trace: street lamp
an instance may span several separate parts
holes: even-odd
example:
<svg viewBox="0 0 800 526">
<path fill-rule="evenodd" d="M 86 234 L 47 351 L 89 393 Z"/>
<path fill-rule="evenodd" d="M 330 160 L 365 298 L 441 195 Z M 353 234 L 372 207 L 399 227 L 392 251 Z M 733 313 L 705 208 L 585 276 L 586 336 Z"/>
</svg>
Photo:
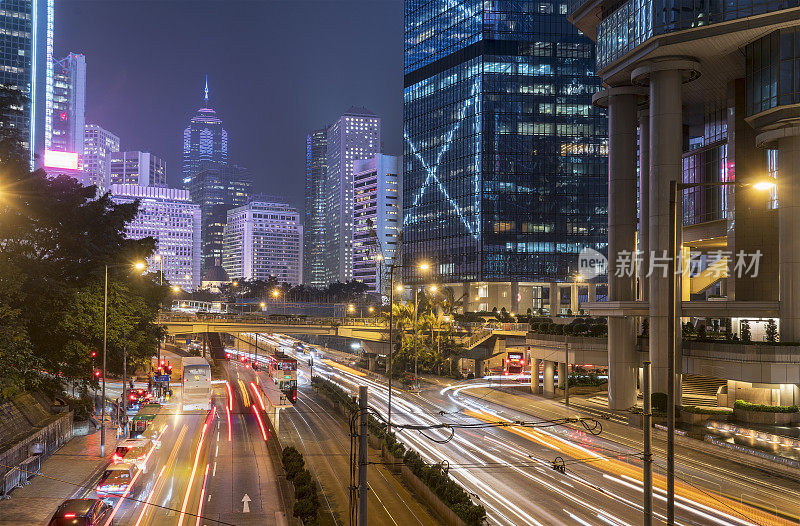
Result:
<svg viewBox="0 0 800 526">
<path fill-rule="evenodd" d="M 181 289 L 179 286 L 175 285 L 173 286 L 172 287 L 172 291 L 175 293 L 179 293 Z"/>
<path fill-rule="evenodd" d="M 272 296 L 277 299 L 281 294 L 281 291 L 277 288 L 276 288 L 272 290 Z M 283 313 L 285 316 L 286 312 L 286 301 L 285 294 L 284 292 L 282 300 L 283 299 L 282 304 L 283 302 Z"/>
<path fill-rule="evenodd" d="M 105 451 L 105 437 L 106 389 L 107 363 L 107 322 L 108 300 L 108 272 L 109 268 L 129 266 L 125 264 L 112 265 L 106 264 L 105 267 L 104 292 L 104 310 L 103 314 L 104 318 L 103 356 L 102 388 L 101 403 L 101 440 L 100 449 L 101 457 L 104 457 Z M 146 267 L 146 263 L 139 261 L 134 264 L 135 270 L 144 270 Z"/>
<path fill-rule="evenodd" d="M 163 257 L 159 254 L 154 255 L 154 260 L 159 263 L 160 267 L 160 285 L 164 286 L 163 285 Z"/>
<path fill-rule="evenodd" d="M 414 361 L 414 377 L 415 381 L 419 386 L 418 373 L 418 338 L 417 334 L 418 330 L 418 296 L 419 286 L 415 284 L 414 291 L 415 295 L 414 312 L 414 352 L 415 356 Z M 428 271 L 431 268 L 427 262 L 423 262 L 418 265 L 419 270 L 424 273 Z"/>
<path fill-rule="evenodd" d="M 668 298 L 669 304 L 667 330 L 669 354 L 667 368 L 667 467 L 666 471 L 667 481 L 667 524 L 674 524 L 674 472 L 675 468 L 674 449 L 675 415 L 675 377 L 677 349 L 675 323 L 677 316 L 678 299 L 675 294 L 676 282 L 675 272 L 677 265 L 677 247 L 682 245 L 682 239 L 678 239 L 682 228 L 677 216 L 677 204 L 681 191 L 692 188 L 701 187 L 719 187 L 732 186 L 745 187 L 750 186 L 757 190 L 763 191 L 773 189 L 776 184 L 775 178 L 766 177 L 752 183 L 746 183 L 734 181 L 683 183 L 671 179 L 669 198 L 670 213 L 669 218 L 670 234 L 668 250 L 668 264 L 667 271 L 669 283 Z M 645 499 L 649 489 L 645 488 Z M 647 475 L 652 481 L 652 475 Z"/>
</svg>

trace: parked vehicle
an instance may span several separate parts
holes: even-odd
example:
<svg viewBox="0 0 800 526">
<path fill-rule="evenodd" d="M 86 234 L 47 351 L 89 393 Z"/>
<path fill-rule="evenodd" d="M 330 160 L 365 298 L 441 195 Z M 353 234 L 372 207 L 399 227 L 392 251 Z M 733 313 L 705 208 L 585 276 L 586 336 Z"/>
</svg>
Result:
<svg viewBox="0 0 800 526">
<path fill-rule="evenodd" d="M 99 498 L 108 498 L 116 496 L 121 496 L 127 492 L 138 469 L 135 464 L 119 462 L 112 464 L 106 468 L 96 487 L 96 493 Z"/>
</svg>

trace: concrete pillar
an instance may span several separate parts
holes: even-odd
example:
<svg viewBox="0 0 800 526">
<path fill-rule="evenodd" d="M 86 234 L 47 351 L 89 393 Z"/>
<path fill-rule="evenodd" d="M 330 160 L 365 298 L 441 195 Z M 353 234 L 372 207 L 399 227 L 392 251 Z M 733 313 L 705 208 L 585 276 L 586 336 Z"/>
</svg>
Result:
<svg viewBox="0 0 800 526">
<path fill-rule="evenodd" d="M 463 313 L 471 312 L 471 302 L 474 298 L 471 297 L 470 290 L 470 286 L 468 282 L 462 282 L 462 296 L 463 294 L 462 305 Z"/>
<path fill-rule="evenodd" d="M 542 363 L 542 359 L 533 359 L 531 362 L 531 392 L 534 394 L 541 394 L 541 387 L 539 382 L 540 378 L 540 371 Z"/>
<path fill-rule="evenodd" d="M 542 394 L 545 396 L 554 397 L 555 395 L 554 382 L 555 366 L 556 362 L 548 360 L 543 360 Z"/>
<path fill-rule="evenodd" d="M 558 385 L 559 389 L 564 389 L 566 384 L 567 368 L 567 364 L 564 362 L 558 362 Z"/>
<path fill-rule="evenodd" d="M 550 316 L 557 316 L 560 311 L 560 293 L 558 283 L 550 283 L 549 287 L 550 289 L 550 295 L 549 304 Z"/>
<path fill-rule="evenodd" d="M 639 229 L 639 249 L 641 256 L 639 267 L 639 299 L 647 302 L 649 291 L 648 278 L 650 249 L 649 244 L 649 165 L 650 161 L 649 156 L 650 141 L 649 110 L 640 108 L 638 115 L 639 119 Z"/>
<path fill-rule="evenodd" d="M 779 258 L 780 340 L 786 342 L 800 342 L 800 227 L 800 154 L 800 127 L 786 129 L 784 137 L 778 140 L 778 177 L 777 186 L 779 237 Z"/>
<path fill-rule="evenodd" d="M 589 283 L 588 286 L 588 301 L 591 302 L 595 302 L 596 300 L 596 286 L 598 286 L 594 283 Z"/>
<path fill-rule="evenodd" d="M 510 286 L 511 304 L 511 312 L 515 314 L 515 315 L 520 313 L 519 296 L 519 282 L 511 282 Z"/>
<path fill-rule="evenodd" d="M 637 171 L 636 167 L 637 153 L 637 104 L 645 92 L 640 88 L 628 86 L 607 89 L 595 95 L 594 102 L 598 104 L 607 103 L 609 120 L 609 193 L 608 200 L 609 236 L 608 257 L 609 301 L 631 301 L 636 299 L 636 276 L 630 267 L 618 269 L 618 258 L 622 263 L 625 253 L 630 258 L 636 251 L 636 191 Z M 635 343 L 635 326 L 633 317 L 609 316 L 608 325 L 609 387 L 609 409 L 620 410 L 636 405 L 636 377 L 638 366 Z"/>
<path fill-rule="evenodd" d="M 665 256 L 669 246 L 670 230 L 669 203 L 669 186 L 671 180 L 682 181 L 682 142 L 683 132 L 681 88 L 684 81 L 696 78 L 699 67 L 698 63 L 689 59 L 672 59 L 666 58 L 645 65 L 633 71 L 632 78 L 636 83 L 649 83 L 650 142 L 649 155 L 649 250 L 656 256 Z M 667 385 L 667 369 L 670 352 L 668 348 L 668 332 L 673 330 L 676 338 L 676 367 L 675 398 L 677 406 L 681 404 L 680 374 L 680 305 L 679 301 L 674 325 L 670 327 L 668 323 L 669 312 L 672 307 L 668 301 L 670 278 L 664 268 L 653 268 L 649 282 L 649 356 L 652 363 L 652 389 L 654 393 L 660 392 L 665 393 Z M 681 298 L 677 289 L 675 298 Z"/>
</svg>

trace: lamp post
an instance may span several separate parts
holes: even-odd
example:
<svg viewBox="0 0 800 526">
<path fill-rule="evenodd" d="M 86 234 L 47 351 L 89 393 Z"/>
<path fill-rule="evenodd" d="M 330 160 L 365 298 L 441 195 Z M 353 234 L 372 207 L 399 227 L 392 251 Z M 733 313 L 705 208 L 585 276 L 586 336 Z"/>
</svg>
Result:
<svg viewBox="0 0 800 526">
<path fill-rule="evenodd" d="M 415 284 L 415 295 L 414 318 L 414 352 L 415 356 L 414 361 L 414 379 L 419 386 L 418 373 L 418 346 L 417 342 L 418 322 L 418 292 L 419 286 Z M 422 262 L 418 268 L 423 272 L 427 272 L 430 267 L 428 263 Z"/>
<path fill-rule="evenodd" d="M 680 299 L 676 297 L 676 289 L 677 247 L 682 246 L 682 241 L 679 237 L 682 231 L 677 212 L 677 204 L 681 191 L 697 187 L 718 187 L 737 186 L 742 187 L 751 186 L 755 189 L 762 191 L 772 189 L 775 185 L 775 179 L 768 177 L 752 183 L 738 183 L 734 181 L 680 183 L 675 180 L 670 180 L 669 208 L 670 206 L 669 218 L 670 234 L 668 248 L 668 260 L 667 271 L 669 284 L 668 297 L 669 307 L 668 311 L 667 336 L 668 359 L 667 368 L 667 466 L 666 470 L 667 484 L 667 525 L 674 525 L 675 510 L 674 493 L 674 482 L 675 460 L 674 456 L 675 410 L 675 383 L 677 348 L 675 321 L 677 317 L 677 309 Z"/>
<path fill-rule="evenodd" d="M 163 286 L 163 257 L 159 254 L 154 255 L 154 260 L 159 263 L 160 269 L 159 278 L 160 276 L 160 285 Z"/>
<path fill-rule="evenodd" d="M 111 265 L 105 264 L 104 294 L 104 310 L 103 314 L 104 320 L 103 355 L 102 387 L 101 396 L 101 433 L 100 456 L 104 458 L 105 452 L 105 428 L 106 400 L 105 401 L 106 391 L 107 359 L 107 322 L 108 300 L 108 269 L 128 265 Z M 147 265 L 143 262 L 138 262 L 133 265 L 136 270 L 144 270 Z"/>
</svg>

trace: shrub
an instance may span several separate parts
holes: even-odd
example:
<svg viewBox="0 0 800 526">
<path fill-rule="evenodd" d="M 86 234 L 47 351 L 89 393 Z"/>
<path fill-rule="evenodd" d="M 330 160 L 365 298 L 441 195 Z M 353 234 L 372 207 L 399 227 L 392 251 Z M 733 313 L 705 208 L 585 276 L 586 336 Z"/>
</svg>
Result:
<svg viewBox="0 0 800 526">
<path fill-rule="evenodd" d="M 304 469 L 304 460 L 301 453 L 297 449 L 292 446 L 287 446 L 282 453 L 282 462 L 284 469 L 286 472 L 287 479 L 292 480 Z"/>
<path fill-rule="evenodd" d="M 755 404 L 740 400 L 736 400 L 734 404 L 734 409 L 739 409 L 758 412 L 783 413 L 793 413 L 798 412 L 798 405 L 784 406 L 773 406 L 761 404 Z"/>
<path fill-rule="evenodd" d="M 83 421 L 87 420 L 92 416 L 93 410 L 93 403 L 91 399 L 87 398 L 67 398 L 66 401 L 71 411 L 74 411 L 74 420 L 79 421 Z"/>
<path fill-rule="evenodd" d="M 590 332 L 591 336 L 596 337 L 604 336 L 607 332 L 607 325 L 603 324 L 595 324 L 591 326 Z"/>
<path fill-rule="evenodd" d="M 693 406 L 683 406 L 681 409 L 682 413 L 684 411 L 688 413 L 697 414 L 722 415 L 727 415 L 732 413 L 732 410 L 727 408 L 713 408 Z"/>
<path fill-rule="evenodd" d="M 778 334 L 777 325 L 774 319 L 770 318 L 767 324 L 765 333 L 766 341 L 775 344 L 778 340 Z"/>
</svg>

